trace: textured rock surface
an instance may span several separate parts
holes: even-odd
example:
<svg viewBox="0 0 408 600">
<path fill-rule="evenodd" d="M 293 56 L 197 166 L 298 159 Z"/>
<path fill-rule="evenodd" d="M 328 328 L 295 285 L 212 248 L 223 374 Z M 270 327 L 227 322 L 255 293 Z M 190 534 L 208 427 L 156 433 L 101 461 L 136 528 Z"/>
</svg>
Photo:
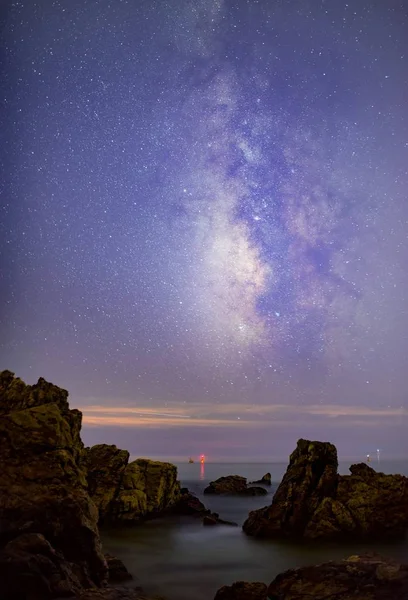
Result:
<svg viewBox="0 0 408 600">
<path fill-rule="evenodd" d="M 57 552 L 41 534 L 29 533 L 20 536 L 9 542 L 0 552 L 0 598 L 24 599 L 28 596 L 32 600 L 47 600 L 52 598 L 78 595 L 82 589 L 81 583 L 75 573 L 75 567 L 66 560 L 61 553 Z"/>
<path fill-rule="evenodd" d="M 113 521 L 138 521 L 144 518 L 153 516 L 164 511 L 170 507 L 178 500 L 180 493 L 180 487 L 177 477 L 177 467 L 169 463 L 153 461 L 145 458 L 140 458 L 128 464 L 123 473 L 119 491 L 110 508 L 110 516 Z"/>
<path fill-rule="evenodd" d="M 254 484 L 271 485 L 272 481 L 271 480 L 271 475 L 268 471 L 260 480 L 257 480 L 249 483 Z"/>
<path fill-rule="evenodd" d="M 264 583 L 258 582 L 251 582 L 239 581 L 229 586 L 224 586 L 218 590 L 213 600 L 267 600 L 267 587 Z"/>
<path fill-rule="evenodd" d="M 180 498 L 180 486 L 177 480 L 177 467 L 173 464 L 140 458 L 128 464 L 129 453 L 112 445 L 101 444 L 89 448 L 85 448 L 83 464 L 86 469 L 90 496 L 98 508 L 101 522 L 137 522 L 145 518 L 149 518 L 168 510 Z"/>
<path fill-rule="evenodd" d="M 307 599 L 324 600 L 408 600 L 408 565 L 401 565 L 374 555 L 354 556 L 340 562 L 330 562 L 319 565 L 290 570 L 278 575 L 268 588 L 268 599 L 273 600 L 303 600 Z"/>
<path fill-rule="evenodd" d="M 403 537 L 408 526 L 408 478 L 398 475 L 386 475 L 376 472 L 365 464 L 350 466 L 351 475 L 341 476 L 337 475 L 337 452 L 335 447 L 329 443 L 299 440 L 296 450 L 292 453 L 287 471 L 274 497 L 270 506 L 250 513 L 243 526 L 244 531 L 250 535 L 262 537 L 274 537 L 344 539 L 388 538 Z"/>
<path fill-rule="evenodd" d="M 217 494 L 230 495 L 251 496 L 266 495 L 267 491 L 263 488 L 257 487 L 248 487 L 246 478 L 238 475 L 231 475 L 229 476 L 221 477 L 209 484 L 204 490 L 204 494 Z"/>
<path fill-rule="evenodd" d="M 115 445 L 99 444 L 85 449 L 83 463 L 87 473 L 87 477 L 89 494 L 99 510 L 99 519 L 101 523 L 108 517 L 112 502 L 118 495 L 124 472 L 128 464 L 129 458 L 129 451 L 118 449 Z"/>
<path fill-rule="evenodd" d="M 72 562 L 75 578 L 84 586 L 100 585 L 106 580 L 107 568 L 102 552 L 97 526 L 98 512 L 88 494 L 85 474 L 79 465 L 83 447 L 80 437 L 81 415 L 79 411 L 69 409 L 67 392 L 39 378 L 37 385 L 27 386 L 10 371 L 3 371 L 0 375 L 0 463 L 2 468 L 0 483 L 0 548 L 24 533 L 41 534 L 57 554 L 61 553 L 67 564 Z M 33 562 L 43 561 L 43 558 L 34 558 Z M 36 557 L 43 555 L 33 552 Z"/>
</svg>

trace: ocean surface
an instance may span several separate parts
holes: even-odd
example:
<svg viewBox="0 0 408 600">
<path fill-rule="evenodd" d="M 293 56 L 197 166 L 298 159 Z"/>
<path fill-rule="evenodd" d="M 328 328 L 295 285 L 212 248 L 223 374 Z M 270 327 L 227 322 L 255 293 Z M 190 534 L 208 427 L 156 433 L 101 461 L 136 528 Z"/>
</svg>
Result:
<svg viewBox="0 0 408 600">
<path fill-rule="evenodd" d="M 223 585 L 229 585 L 238 580 L 261 581 L 269 584 L 277 574 L 287 569 L 346 557 L 353 554 L 369 551 L 375 551 L 408 563 L 408 542 L 340 545 L 314 542 L 305 544 L 259 540 L 246 536 L 242 531 L 241 526 L 250 511 L 270 504 L 274 492 L 287 468 L 287 463 L 208 463 L 204 465 L 183 463 L 177 465 L 182 486 L 187 487 L 201 499 L 207 508 L 219 513 L 221 518 L 237 522 L 239 527 L 224 526 L 204 527 L 200 520 L 188 517 L 176 517 L 152 520 L 141 525 L 101 532 L 105 550 L 122 559 L 134 578 L 148 593 L 162 595 L 168 600 L 213 600 L 216 591 Z M 259 479 L 267 472 L 271 473 L 273 483 L 267 497 L 228 497 L 204 496 L 203 491 L 210 481 L 222 476 L 234 474 L 245 476 L 250 481 Z M 383 472 L 408 475 L 408 461 L 372 462 L 371 467 Z M 350 463 L 339 463 L 339 472 L 346 475 Z"/>
</svg>

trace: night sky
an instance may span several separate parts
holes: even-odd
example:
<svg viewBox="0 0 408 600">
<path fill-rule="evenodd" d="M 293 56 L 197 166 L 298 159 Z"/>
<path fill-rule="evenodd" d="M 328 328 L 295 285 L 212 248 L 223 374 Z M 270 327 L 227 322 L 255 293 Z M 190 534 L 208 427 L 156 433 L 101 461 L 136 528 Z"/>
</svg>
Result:
<svg viewBox="0 0 408 600">
<path fill-rule="evenodd" d="M 41 376 L 69 390 L 71 406 L 84 410 L 83 441 L 115 443 L 140 456 L 183 458 L 205 452 L 209 460 L 286 458 L 299 436 L 336 442 L 341 456 L 364 457 L 380 448 L 384 457 L 408 455 L 408 22 L 408 4 L 402 0 L 348 0 L 162 0 L 25 0 L 3 3 L 1 19 L 1 174 L 1 365 L 32 384 Z"/>
</svg>

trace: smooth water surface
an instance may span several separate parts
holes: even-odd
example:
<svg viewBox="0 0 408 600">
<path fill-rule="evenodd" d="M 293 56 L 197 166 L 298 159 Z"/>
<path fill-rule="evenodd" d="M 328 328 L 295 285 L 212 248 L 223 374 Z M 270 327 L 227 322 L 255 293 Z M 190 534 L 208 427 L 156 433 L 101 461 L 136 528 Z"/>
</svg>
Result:
<svg viewBox="0 0 408 600">
<path fill-rule="evenodd" d="M 218 588 L 238 580 L 261 581 L 269 584 L 277 574 L 287 569 L 346 557 L 350 555 L 373 550 L 408 563 L 408 542 L 385 544 L 349 544 L 345 545 L 316 543 L 298 544 L 253 539 L 242 532 L 241 526 L 250 511 L 270 504 L 273 494 L 287 467 L 287 463 L 263 464 L 235 464 L 219 463 L 201 465 L 196 463 L 178 465 L 181 483 L 195 493 L 210 509 L 219 513 L 222 518 L 237 522 L 239 527 L 224 526 L 204 527 L 200 520 L 184 517 L 157 519 L 138 526 L 102 532 L 105 550 L 122 559 L 139 584 L 149 593 L 163 595 L 169 600 L 212 600 Z M 236 497 L 203 496 L 203 490 L 210 481 L 224 475 L 236 474 L 246 476 L 248 481 L 259 479 L 268 471 L 272 474 L 273 484 L 267 496 L 242 498 Z M 408 474 L 408 462 L 384 463 L 371 465 L 384 472 Z M 349 464 L 340 464 L 339 473 L 347 473 Z"/>
</svg>

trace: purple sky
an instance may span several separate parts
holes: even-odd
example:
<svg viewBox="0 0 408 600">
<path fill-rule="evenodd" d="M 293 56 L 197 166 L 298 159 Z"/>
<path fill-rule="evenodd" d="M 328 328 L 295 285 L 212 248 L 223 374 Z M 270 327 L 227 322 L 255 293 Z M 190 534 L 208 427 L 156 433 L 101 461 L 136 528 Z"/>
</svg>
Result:
<svg viewBox="0 0 408 600">
<path fill-rule="evenodd" d="M 39 0 L 35 3 L 6 3 L 1 10 L 2 38 L 0 131 L 1 202 L 0 363 L 31 384 L 41 376 L 71 391 L 71 406 L 83 409 L 85 443 L 110 442 L 129 449 L 135 456 L 186 457 L 204 452 L 211 458 L 286 458 L 300 436 L 336 442 L 341 456 L 364 456 L 380 447 L 384 456 L 407 456 L 408 258 L 408 7 L 401 2 L 278 1 L 172 0 L 165 2 Z"/>
</svg>

